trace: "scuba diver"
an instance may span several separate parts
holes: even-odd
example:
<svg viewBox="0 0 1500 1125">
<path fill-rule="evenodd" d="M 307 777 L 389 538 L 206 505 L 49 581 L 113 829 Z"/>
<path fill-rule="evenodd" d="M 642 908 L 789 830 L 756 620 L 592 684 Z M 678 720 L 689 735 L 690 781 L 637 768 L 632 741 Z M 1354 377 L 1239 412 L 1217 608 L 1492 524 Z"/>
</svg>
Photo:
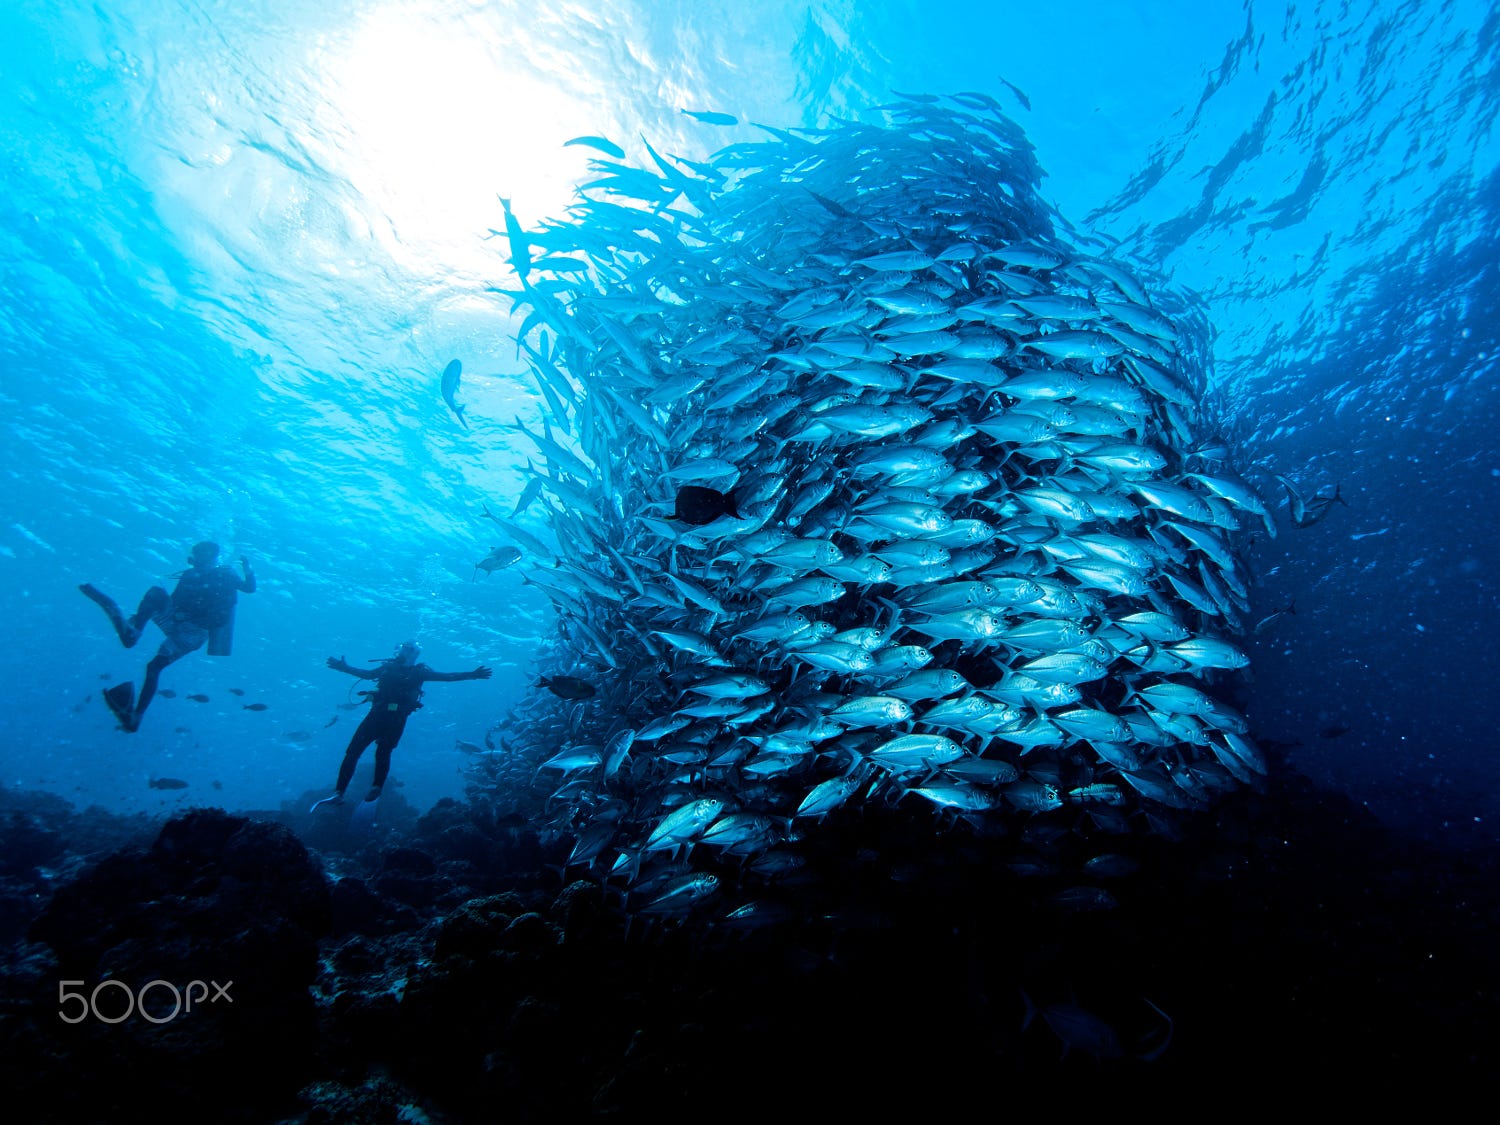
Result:
<svg viewBox="0 0 1500 1125">
<path fill-rule="evenodd" d="M 388 774 L 392 752 L 402 736 L 408 716 L 421 705 L 423 683 L 435 681 L 448 682 L 491 678 L 492 670 L 482 665 L 469 672 L 439 672 L 417 661 L 421 650 L 414 641 L 405 641 L 398 646 L 394 657 L 380 662 L 374 669 L 361 669 L 349 665 L 343 657 L 327 658 L 327 667 L 356 677 L 377 681 L 374 690 L 359 693 L 369 700 L 371 707 L 350 740 L 339 770 L 335 793 L 311 806 L 314 811 L 324 804 L 340 804 L 363 750 L 372 742 L 376 745 L 375 770 L 372 788 L 363 800 L 367 805 L 378 800 Z"/>
<path fill-rule="evenodd" d="M 148 623 L 154 621 L 165 635 L 165 640 L 147 666 L 138 700 L 129 680 L 104 690 L 104 700 L 124 732 L 136 732 L 144 713 L 155 694 L 161 672 L 177 660 L 205 645 L 210 656 L 226 656 L 231 654 L 235 608 L 239 592 L 254 593 L 257 582 L 245 556 L 240 557 L 243 576 L 230 567 L 218 565 L 219 545 L 205 540 L 191 548 L 191 568 L 178 576 L 178 584 L 171 594 L 158 585 L 148 589 L 134 615 L 126 619 L 115 601 L 90 584 L 81 584 L 78 589 L 104 610 L 125 648 L 135 647 Z"/>
</svg>

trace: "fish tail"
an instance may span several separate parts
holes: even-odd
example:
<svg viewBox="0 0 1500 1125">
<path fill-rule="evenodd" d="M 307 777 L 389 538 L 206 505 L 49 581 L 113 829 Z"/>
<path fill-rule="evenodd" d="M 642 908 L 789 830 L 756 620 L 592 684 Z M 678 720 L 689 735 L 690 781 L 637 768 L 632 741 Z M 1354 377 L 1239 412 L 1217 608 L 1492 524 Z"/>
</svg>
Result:
<svg viewBox="0 0 1500 1125">
<path fill-rule="evenodd" d="M 1168 1048 L 1172 1041 L 1174 1030 L 1174 1022 L 1168 1014 L 1148 998 L 1142 997 L 1146 1004 L 1152 1008 L 1165 1022 L 1165 1031 L 1162 1042 L 1135 1056 L 1142 1061 L 1153 1061 L 1161 1056 Z"/>
<path fill-rule="evenodd" d="M 1019 991 L 1025 1008 L 1021 1028 L 1023 1032 L 1028 1029 L 1039 1011 L 1023 987 Z"/>
</svg>

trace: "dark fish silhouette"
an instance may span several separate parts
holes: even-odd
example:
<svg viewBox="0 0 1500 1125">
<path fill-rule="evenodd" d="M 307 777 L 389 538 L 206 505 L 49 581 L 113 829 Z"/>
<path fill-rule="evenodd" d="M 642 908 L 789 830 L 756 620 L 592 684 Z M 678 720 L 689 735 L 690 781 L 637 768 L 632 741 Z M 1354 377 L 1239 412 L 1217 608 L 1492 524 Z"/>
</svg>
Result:
<svg viewBox="0 0 1500 1125">
<path fill-rule="evenodd" d="M 191 733 L 191 728 L 184 726 L 179 726 L 174 729 L 174 733 Z"/>
<path fill-rule="evenodd" d="M 187 696 L 187 700 L 203 703 L 209 702 L 210 698 L 208 695 L 200 693 L 196 693 Z"/>
<path fill-rule="evenodd" d="M 572 700 L 581 700 L 592 698 L 596 693 L 595 688 L 586 681 L 572 676 L 561 675 L 552 677 L 543 676 L 538 681 L 537 686 L 546 688 L 561 698 Z"/>
<path fill-rule="evenodd" d="M 216 780 L 212 783 L 212 787 L 216 790 L 222 790 L 222 783 Z"/>
<path fill-rule="evenodd" d="M 168 790 L 184 789 L 188 787 L 188 783 L 180 779 L 164 777 L 162 778 L 153 778 L 148 781 L 148 786 L 155 789 Z"/>
<path fill-rule="evenodd" d="M 705 525 L 726 514 L 736 519 L 740 518 L 732 493 L 724 493 L 708 487 L 696 485 L 684 485 L 679 489 L 676 499 L 676 508 L 672 518 L 696 526 Z"/>
<path fill-rule="evenodd" d="M 1287 615 L 1295 615 L 1295 600 L 1293 599 L 1288 605 L 1276 610 L 1256 623 L 1253 629 L 1254 634 L 1260 634 Z"/>
<path fill-rule="evenodd" d="M 1272 474 L 1283 486 L 1287 494 L 1292 524 L 1294 528 L 1305 528 L 1313 525 L 1324 517 L 1333 503 L 1348 504 L 1341 496 L 1341 483 L 1336 484 L 1334 493 L 1330 496 L 1316 495 L 1310 501 L 1303 498 L 1290 480 L 1278 474 Z"/>
<path fill-rule="evenodd" d="M 253 704 L 244 705 L 243 709 L 254 711 L 264 711 L 268 709 L 268 705 L 264 703 L 251 703 Z"/>
<path fill-rule="evenodd" d="M 487 574 L 511 565 L 521 558 L 522 552 L 516 547 L 507 545 L 494 548 L 490 554 L 475 565 L 475 578 L 481 569 Z"/>
<path fill-rule="evenodd" d="M 245 693 L 243 689 L 231 688 L 227 690 L 233 695 L 242 697 Z"/>
<path fill-rule="evenodd" d="M 328 722 L 324 724 L 324 729 L 328 728 L 335 724 L 338 720 L 339 716 L 335 714 Z"/>
<path fill-rule="evenodd" d="M 1319 731 L 1320 738 L 1330 739 L 1339 737 L 1347 733 L 1353 728 L 1348 725 L 1336 723 L 1325 727 Z"/>
<path fill-rule="evenodd" d="M 160 689 L 157 694 L 164 698 L 175 698 L 177 693 L 171 689 Z"/>
<path fill-rule="evenodd" d="M 445 402 L 463 427 L 468 430 L 467 422 L 464 417 L 464 407 L 458 404 L 455 398 L 460 382 L 461 364 L 458 359 L 454 359 L 446 366 L 441 379 L 441 393 Z"/>
<path fill-rule="evenodd" d="M 282 735 L 286 740 L 292 742 L 302 742 L 310 740 L 312 737 L 311 733 L 303 730 L 296 730 Z"/>
</svg>

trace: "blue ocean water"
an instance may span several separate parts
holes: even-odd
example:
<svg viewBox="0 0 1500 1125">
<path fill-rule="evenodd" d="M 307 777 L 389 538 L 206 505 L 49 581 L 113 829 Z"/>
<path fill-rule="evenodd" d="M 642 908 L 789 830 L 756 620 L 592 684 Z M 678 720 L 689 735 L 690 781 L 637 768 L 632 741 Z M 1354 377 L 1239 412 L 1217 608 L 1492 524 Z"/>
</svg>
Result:
<svg viewBox="0 0 1500 1125">
<path fill-rule="evenodd" d="M 1255 544 L 1255 617 L 1296 606 L 1254 640 L 1249 716 L 1300 770 L 1361 800 L 1402 831 L 1459 844 L 1495 839 L 1499 705 L 1486 673 L 1496 656 L 1495 393 L 1497 19 L 1484 5 L 1152 5 L 1142 14 L 1115 5 L 578 3 L 550 13 L 521 4 L 14 4 L 0 14 L 4 260 L 0 561 L 10 638 L 0 664 L 9 693 L 0 778 L 124 812 L 212 800 L 230 809 L 265 808 L 330 782 L 356 712 L 339 711 L 351 682 L 322 666 L 330 654 L 362 662 L 415 635 L 435 668 L 496 667 L 488 684 L 435 685 L 402 742 L 393 774 L 417 806 L 462 791 L 463 741 L 524 710 L 537 650 L 556 629 L 547 601 L 513 571 L 474 573 L 495 540 L 478 513 L 512 507 L 524 481 L 508 422 L 538 412 L 499 288 L 511 283 L 500 197 L 530 226 L 562 213 L 587 163 L 578 135 L 633 139 L 691 158 L 764 135 L 751 123 L 818 126 L 903 94 L 979 90 L 998 98 L 1036 146 L 1045 194 L 1067 218 L 1200 295 L 1216 333 L 1213 401 L 1269 499 L 1282 500 L 1272 473 L 1346 499 L 1316 525 Z M 89 580 L 126 603 L 184 566 L 188 546 L 205 537 L 253 560 L 262 588 L 242 601 L 234 655 L 182 660 L 137 735 L 115 732 L 98 689 L 138 674 L 150 647 L 123 653 L 76 585 Z M 438 375 L 451 357 L 463 358 L 467 432 L 437 395 Z M 743 124 L 714 127 L 682 111 L 730 112 Z M 186 791 L 149 788 L 162 775 L 188 781 Z"/>
</svg>

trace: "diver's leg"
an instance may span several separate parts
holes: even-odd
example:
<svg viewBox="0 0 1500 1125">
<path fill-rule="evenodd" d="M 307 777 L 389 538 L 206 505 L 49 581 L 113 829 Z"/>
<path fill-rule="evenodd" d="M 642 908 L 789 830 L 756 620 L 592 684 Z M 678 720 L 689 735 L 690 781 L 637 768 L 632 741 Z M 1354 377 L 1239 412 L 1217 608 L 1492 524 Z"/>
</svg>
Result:
<svg viewBox="0 0 1500 1125">
<path fill-rule="evenodd" d="M 148 664 L 134 712 L 136 726 L 156 693 L 160 675 L 163 670 L 184 656 L 202 647 L 207 637 L 207 632 L 168 615 L 157 615 L 157 624 L 167 634 L 157 653 Z M 158 588 L 153 588 L 142 601 L 142 612 L 155 603 L 165 609 L 169 604 L 165 592 Z M 154 593 L 159 593 L 161 598 L 154 598 Z"/>
<path fill-rule="evenodd" d="M 374 727 L 375 713 L 372 711 L 363 719 L 351 738 L 340 766 L 336 787 L 336 795 L 341 798 L 345 792 L 365 747 L 377 739 Z"/>
<path fill-rule="evenodd" d="M 392 754 L 404 731 L 406 716 L 389 721 L 376 745 L 375 769 L 372 787 L 364 800 L 368 801 L 378 800 L 388 776 Z"/>
<path fill-rule="evenodd" d="M 359 759 L 364 749 L 376 736 L 371 722 L 375 714 L 371 712 L 365 716 L 356 729 L 347 747 L 339 769 L 335 793 L 331 796 L 315 802 L 310 811 L 315 812 L 323 805 L 330 804 L 337 806 L 342 804 L 345 791 L 351 779 Z"/>
<path fill-rule="evenodd" d="M 166 590 L 159 586 L 152 586 L 143 596 L 136 612 L 129 621 L 137 636 L 144 630 L 146 624 L 166 611 L 170 605 L 170 596 Z"/>
<path fill-rule="evenodd" d="M 169 652 L 167 644 L 163 646 L 147 665 L 139 696 L 134 709 L 134 717 L 137 724 L 157 691 L 158 682 L 162 671 L 176 661 L 183 654 Z"/>
<path fill-rule="evenodd" d="M 388 775 L 393 747 L 389 743 L 377 743 L 375 759 L 375 769 L 372 787 L 366 795 L 365 800 L 377 800 L 381 794 L 386 779 Z"/>
</svg>

